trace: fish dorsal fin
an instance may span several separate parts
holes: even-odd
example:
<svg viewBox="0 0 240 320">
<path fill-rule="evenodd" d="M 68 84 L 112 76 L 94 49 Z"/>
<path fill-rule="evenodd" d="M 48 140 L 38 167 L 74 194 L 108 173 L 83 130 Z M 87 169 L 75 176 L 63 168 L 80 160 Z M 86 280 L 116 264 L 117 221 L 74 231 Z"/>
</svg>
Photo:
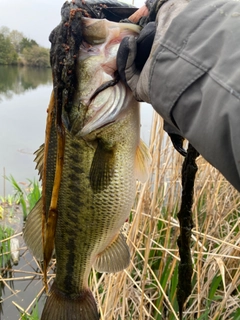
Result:
<svg viewBox="0 0 240 320">
<path fill-rule="evenodd" d="M 38 261 L 43 259 L 43 253 L 42 232 L 42 214 L 43 202 L 41 197 L 34 207 L 30 212 L 27 217 L 27 219 L 23 232 L 23 237 L 26 244 L 29 249 Z"/>
<path fill-rule="evenodd" d="M 147 181 L 149 174 L 149 169 L 151 162 L 152 159 L 148 148 L 146 144 L 140 139 L 140 142 L 137 148 L 135 160 L 135 171 L 136 179 L 144 183 L 145 182 Z"/>
<path fill-rule="evenodd" d="M 112 273 L 120 271 L 124 269 L 129 266 L 130 260 L 130 255 L 129 248 L 122 233 L 119 233 L 118 235 L 110 244 L 105 250 L 98 255 L 94 265 L 95 269 L 99 272 L 103 272 Z"/>
<path fill-rule="evenodd" d="M 106 188 L 109 184 L 114 173 L 115 157 L 115 147 L 113 146 L 108 146 L 101 140 L 99 140 L 98 143 L 93 159 L 90 171 L 90 183 L 92 188 L 95 193 L 100 192 Z"/>
<path fill-rule="evenodd" d="M 39 148 L 39 149 L 35 151 L 34 156 L 35 154 L 35 158 L 34 161 L 36 162 L 36 166 L 35 169 L 37 169 L 40 177 L 40 180 L 42 180 L 42 176 L 44 163 L 44 144 L 42 144 Z"/>
</svg>

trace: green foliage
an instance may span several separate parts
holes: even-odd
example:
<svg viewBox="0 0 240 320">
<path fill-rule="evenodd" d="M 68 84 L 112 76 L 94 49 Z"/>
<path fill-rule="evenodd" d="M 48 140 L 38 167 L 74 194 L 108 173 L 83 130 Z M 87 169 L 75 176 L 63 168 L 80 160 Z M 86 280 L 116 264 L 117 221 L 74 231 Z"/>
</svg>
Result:
<svg viewBox="0 0 240 320">
<path fill-rule="evenodd" d="M 3 65 L 12 64 L 16 64 L 17 62 L 17 57 L 18 57 L 17 53 L 14 48 L 9 38 L 5 38 L 3 34 L 0 33 L 0 64 L 5 64 Z"/>
<path fill-rule="evenodd" d="M 11 183 L 15 191 L 14 198 L 16 202 L 20 203 L 22 208 L 24 219 L 25 220 L 27 216 L 27 210 L 26 195 L 25 190 L 22 189 L 16 181 L 12 175 L 10 175 L 10 177 L 8 179 Z"/>
<path fill-rule="evenodd" d="M 1 250 L 0 257 L 0 266 L 1 268 L 5 268 L 8 265 L 11 258 L 10 251 L 10 239 L 7 238 L 9 238 L 14 234 L 14 230 L 12 228 L 0 225 L 0 252 Z M 5 239 L 9 239 L 7 240 L 5 242 Z"/>
<path fill-rule="evenodd" d="M 240 318 L 240 308 L 238 308 L 238 309 L 233 315 L 233 320 L 239 320 Z"/>
<path fill-rule="evenodd" d="M 13 45 L 15 49 L 15 50 L 18 54 L 20 51 L 20 44 L 24 36 L 22 35 L 24 34 L 16 30 L 12 30 L 9 35 L 8 37 Z"/>
<path fill-rule="evenodd" d="M 30 316 L 25 313 L 23 314 L 21 314 L 21 320 L 39 320 L 39 313 L 38 308 L 38 304 L 37 302 L 33 310 L 31 315 Z"/>
<path fill-rule="evenodd" d="M 24 49 L 22 53 L 22 55 L 26 65 L 38 67 L 48 67 L 50 66 L 49 61 L 49 50 L 45 48 L 41 47 L 34 45 L 36 46 L 29 47 Z"/>
<path fill-rule="evenodd" d="M 29 180 L 29 185 L 30 191 L 31 192 L 27 193 L 27 199 L 29 207 L 30 212 L 40 198 L 41 196 L 41 190 L 39 184 L 39 182 L 34 180 L 33 181 Z"/>
<path fill-rule="evenodd" d="M 201 315 L 198 320 L 205 320 L 209 319 L 208 315 L 210 314 L 211 310 L 211 306 L 214 301 L 220 301 L 222 300 L 222 296 L 218 294 L 218 290 L 219 288 L 222 284 L 222 279 L 221 275 L 216 275 L 213 279 L 211 284 L 208 296 L 206 298 L 206 303 L 205 310 Z"/>
<path fill-rule="evenodd" d="M 38 46 L 37 42 L 34 40 L 23 37 L 23 38 L 20 43 L 20 52 L 22 53 L 24 49 L 29 49 L 33 47 L 34 46 Z"/>
<path fill-rule="evenodd" d="M 19 32 L 20 31 L 14 30 L 10 31 L 7 27 L 0 27 L 0 65 L 4 65 L 15 64 L 25 65 L 37 67 L 50 67 L 49 60 L 49 50 L 45 48 L 39 46 L 35 40 L 24 37 L 23 33 Z"/>
<path fill-rule="evenodd" d="M 7 178 L 11 183 L 15 191 L 14 198 L 16 202 L 20 203 L 22 209 L 24 221 L 26 220 L 28 214 L 35 205 L 41 196 L 41 189 L 38 181 L 33 180 L 33 181 L 29 180 L 29 185 L 25 188 L 21 187 L 16 181 L 12 175 L 11 174 L 9 178 Z"/>
</svg>

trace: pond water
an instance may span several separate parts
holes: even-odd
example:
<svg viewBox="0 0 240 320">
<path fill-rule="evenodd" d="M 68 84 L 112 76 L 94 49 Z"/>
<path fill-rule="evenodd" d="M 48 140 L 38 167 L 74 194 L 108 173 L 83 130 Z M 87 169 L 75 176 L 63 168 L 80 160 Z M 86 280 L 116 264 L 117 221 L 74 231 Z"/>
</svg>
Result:
<svg viewBox="0 0 240 320">
<path fill-rule="evenodd" d="M 4 180 L 4 175 L 8 176 L 13 175 L 17 182 L 27 182 L 27 179 L 38 179 L 37 173 L 35 168 L 33 152 L 43 143 L 45 126 L 46 111 L 52 86 L 51 81 L 51 69 L 45 69 L 21 68 L 5 66 L 0 66 L 0 142 L 1 146 L 0 157 L 0 196 L 6 196 L 13 193 L 12 187 L 8 181 Z M 0 319 L 5 320 L 9 319 L 11 320 L 19 318 L 20 312 L 13 302 L 25 309 L 26 309 L 42 288 L 42 284 L 41 277 L 36 274 L 39 270 L 31 255 L 24 247 L 22 237 L 18 237 L 20 244 L 20 260 L 18 266 L 12 266 L 13 271 L 3 275 L 5 280 L 0 282 L 0 294 L 2 301 L 0 308 Z M 6 217 L 2 223 L 5 225 L 10 225 L 17 233 L 22 231 L 22 215 L 18 210 L 14 210 L 14 214 Z M 13 282 L 7 279 L 13 277 Z M 39 306 L 41 311 L 42 303 Z M 24 279 L 19 281 L 14 279 Z M 26 278 L 30 275 L 32 278 Z"/>
<path fill-rule="evenodd" d="M 15 178 L 17 182 L 25 182 L 29 179 L 38 178 L 35 169 L 34 156 L 33 154 L 44 141 L 46 112 L 52 87 L 51 69 L 22 68 L 5 66 L 0 66 L 0 147 L 0 196 L 6 195 L 13 192 L 9 182 L 3 180 L 4 172 L 8 178 L 10 174 Z M 142 108 L 142 115 L 141 119 L 142 125 L 142 130 L 141 135 L 145 142 L 148 143 L 152 116 L 152 111 L 150 106 L 144 105 Z"/>
<path fill-rule="evenodd" d="M 12 193 L 10 183 L 6 182 L 4 191 L 4 181 L 3 176 L 5 167 L 5 174 L 7 177 L 11 174 L 19 182 L 37 177 L 37 173 L 34 168 L 35 168 L 33 152 L 44 142 L 44 131 L 46 115 L 46 111 L 52 86 L 51 81 L 51 69 L 21 68 L 4 66 L 0 66 L 0 143 L 1 147 L 0 160 L 0 195 Z"/>
</svg>

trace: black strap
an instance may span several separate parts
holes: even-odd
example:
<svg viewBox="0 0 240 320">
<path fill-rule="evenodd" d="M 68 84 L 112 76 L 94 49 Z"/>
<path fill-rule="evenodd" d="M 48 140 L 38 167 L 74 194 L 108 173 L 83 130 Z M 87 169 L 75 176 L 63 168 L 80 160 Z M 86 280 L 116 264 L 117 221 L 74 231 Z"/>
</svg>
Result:
<svg viewBox="0 0 240 320">
<path fill-rule="evenodd" d="M 177 297 L 179 308 L 179 316 L 181 320 L 183 316 L 183 311 L 184 305 L 188 297 L 191 293 L 192 288 L 191 281 L 193 270 L 191 252 L 191 230 L 193 227 L 192 212 L 192 208 L 194 192 L 194 186 L 195 176 L 198 169 L 195 161 L 199 154 L 191 144 L 189 144 L 186 157 L 185 157 L 182 168 L 182 199 L 180 211 L 178 212 L 178 216 L 180 227 L 180 234 L 177 241 L 178 247 L 179 247 L 180 261 L 178 269 L 178 276 Z"/>
</svg>

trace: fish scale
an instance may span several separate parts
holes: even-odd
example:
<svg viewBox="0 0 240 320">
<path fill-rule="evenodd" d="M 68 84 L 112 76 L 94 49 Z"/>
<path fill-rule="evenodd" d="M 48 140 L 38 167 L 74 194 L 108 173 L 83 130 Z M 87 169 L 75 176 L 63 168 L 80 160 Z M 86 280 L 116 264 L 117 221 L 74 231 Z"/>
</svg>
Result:
<svg viewBox="0 0 240 320">
<path fill-rule="evenodd" d="M 63 122 L 69 124 L 65 128 L 63 165 L 57 204 L 57 219 L 55 234 L 55 252 L 57 264 L 56 277 L 50 291 L 43 310 L 41 320 L 99 320 L 97 308 L 94 298 L 88 286 L 88 278 L 93 265 L 98 272 L 117 272 L 127 267 L 130 261 L 130 253 L 124 237 L 121 232 L 121 227 L 129 216 L 135 195 L 136 185 L 136 178 L 143 181 L 147 179 L 150 156 L 148 150 L 140 138 L 140 125 L 139 104 L 134 98 L 130 90 L 122 82 L 116 82 L 100 91 L 94 96 L 97 89 L 109 78 L 114 79 L 114 74 L 116 70 L 116 52 L 122 37 L 128 34 L 136 34 L 140 30 L 134 25 L 123 24 L 93 19 L 83 19 L 83 36 L 92 41 L 94 48 L 88 51 L 89 46 L 81 45 L 77 62 L 78 78 L 77 87 L 72 98 L 72 106 L 62 114 Z M 56 105 L 53 95 L 50 102 L 49 110 L 53 110 L 50 138 L 48 146 L 42 147 L 36 152 L 37 168 L 40 172 L 44 166 L 44 159 L 46 159 L 45 195 L 46 213 L 48 213 L 56 177 L 57 137 L 58 128 L 55 124 Z M 41 199 L 29 215 L 24 232 L 25 242 L 36 257 L 42 260 L 42 229 L 40 224 L 44 202 Z M 106 31 L 100 44 L 94 44 L 95 35 L 97 28 L 93 27 L 95 23 L 103 25 Z M 93 75 L 92 66 L 99 68 L 95 78 Z M 45 235 L 45 246 L 48 250 L 48 239 Z M 103 48 L 111 46 L 116 46 L 107 51 Z M 106 61 L 110 64 L 111 68 L 106 68 Z M 46 215 L 46 225 L 50 216 Z"/>
<path fill-rule="evenodd" d="M 90 186 L 89 175 L 91 164 L 95 151 L 94 147 L 90 147 L 90 142 L 86 143 L 82 138 L 75 141 L 73 151 L 70 143 L 71 139 L 69 133 L 66 138 L 64 167 L 58 205 L 59 215 L 57 225 L 55 245 L 56 255 L 58 263 L 58 273 L 55 281 L 59 289 L 64 288 L 66 293 L 79 293 L 87 284 L 91 264 L 96 254 L 104 250 L 126 219 L 130 211 L 135 190 L 135 179 L 133 175 L 134 169 L 134 156 L 137 146 L 139 133 L 135 132 L 130 133 L 136 136 L 137 140 L 133 138 L 131 144 L 125 142 L 126 136 L 119 136 L 119 131 L 117 131 L 116 140 L 121 140 L 116 153 L 116 161 L 119 165 L 113 178 L 109 186 L 100 193 L 94 194 Z M 126 124 L 131 122 L 128 118 L 135 117 L 135 122 L 140 121 L 136 117 L 136 110 L 131 110 L 130 115 L 122 120 L 123 124 L 119 123 L 118 126 L 127 129 Z M 84 164 L 83 173 L 77 174 L 70 169 L 80 163 Z M 123 160 L 129 158 L 129 154 L 132 158 L 132 165 L 128 166 L 122 166 Z M 79 258 L 72 259 L 72 252 L 79 252 Z M 111 140 L 114 140 L 112 125 L 108 130 L 111 134 Z M 124 179 L 123 184 L 119 177 L 127 177 L 132 176 L 132 179 Z M 120 223 L 116 222 L 125 211 L 125 215 Z M 106 128 L 103 134 L 104 138 L 109 139 Z M 69 179 L 69 175 L 76 175 L 74 181 Z M 109 194 L 117 195 L 109 200 Z M 72 276 L 73 271 L 78 275 L 76 278 Z M 62 252 L 66 253 L 64 260 L 62 257 Z M 70 291 L 66 289 L 67 283 Z M 70 156 L 75 152 L 75 157 Z M 74 185 L 78 183 L 77 187 Z"/>
</svg>

